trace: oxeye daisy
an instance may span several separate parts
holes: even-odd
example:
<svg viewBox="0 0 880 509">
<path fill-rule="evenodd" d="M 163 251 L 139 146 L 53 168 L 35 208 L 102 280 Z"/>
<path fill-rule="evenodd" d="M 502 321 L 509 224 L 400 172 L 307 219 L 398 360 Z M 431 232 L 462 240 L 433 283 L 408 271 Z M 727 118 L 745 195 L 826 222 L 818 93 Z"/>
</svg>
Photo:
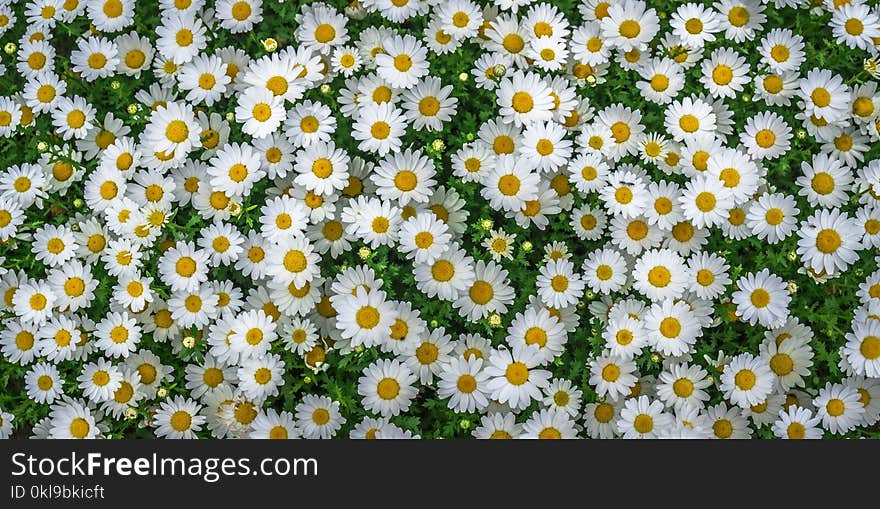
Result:
<svg viewBox="0 0 880 509">
<path fill-rule="evenodd" d="M 726 403 L 722 402 L 707 408 L 697 416 L 695 425 L 700 427 L 706 430 L 710 433 L 709 437 L 715 439 L 746 439 L 751 437 L 752 431 L 746 418 L 743 414 L 742 409 L 736 406 L 727 407 Z"/>
<path fill-rule="evenodd" d="M 456 112 L 457 98 L 451 97 L 452 89 L 451 85 L 442 86 L 441 79 L 429 76 L 422 79 L 414 86 L 403 93 L 402 97 L 406 118 L 413 122 L 413 127 L 418 130 L 439 131 L 443 130 L 443 123 L 450 121 Z"/>
<path fill-rule="evenodd" d="M 761 29 L 767 18 L 764 12 L 765 8 L 763 4 L 754 0 L 722 0 L 715 3 L 714 7 L 719 11 L 721 25 L 724 30 L 725 37 L 738 43 L 753 40 L 757 32 Z"/>
<path fill-rule="evenodd" d="M 696 294 L 699 298 L 712 299 L 718 296 L 724 292 L 727 286 L 731 281 L 727 272 L 730 267 L 724 258 L 714 253 L 697 252 L 688 261 L 688 267 L 691 281 L 689 290 Z"/>
<path fill-rule="evenodd" d="M 451 337 L 446 333 L 444 327 L 437 327 L 429 335 L 404 344 L 402 349 L 401 356 L 405 361 L 406 366 L 410 368 L 419 378 L 421 384 L 433 384 L 434 376 L 439 374 L 443 365 L 452 359 L 451 353 L 454 346 L 450 341 Z"/>
<path fill-rule="evenodd" d="M 655 437 L 673 424 L 673 416 L 665 412 L 663 403 L 656 400 L 652 401 L 648 396 L 639 396 L 641 397 L 628 399 L 621 410 L 616 425 L 623 437 L 629 439 L 649 439 Z"/>
<path fill-rule="evenodd" d="M 852 331 L 846 334 L 846 342 L 843 352 L 853 369 L 860 375 L 875 378 L 880 371 L 880 323 L 874 320 L 860 322 L 854 322 Z"/>
<path fill-rule="evenodd" d="M 527 346 L 514 346 L 512 350 L 505 349 L 493 350 L 488 360 L 488 364 L 484 369 L 489 379 L 486 386 L 492 397 L 501 403 L 505 403 L 516 409 L 524 409 L 534 400 L 542 399 L 540 390 L 549 384 L 550 372 L 539 368 L 541 355 L 537 346 L 529 345 Z"/>
<path fill-rule="evenodd" d="M 646 344 L 646 332 L 642 321 L 630 316 L 623 316 L 610 319 L 602 334 L 605 343 L 605 347 L 612 355 L 623 359 L 630 360 L 640 353 L 642 349 Z"/>
<path fill-rule="evenodd" d="M 713 384 L 708 377 L 708 372 L 698 365 L 674 364 L 659 374 L 657 392 L 658 396 L 667 406 L 678 410 L 689 407 L 700 407 L 709 399 L 709 395 L 705 390 Z"/>
<path fill-rule="evenodd" d="M 816 273 L 832 275 L 844 270 L 858 259 L 858 251 L 862 249 L 860 231 L 854 220 L 839 210 L 819 210 L 805 220 L 798 230 L 798 246 L 797 251 L 806 267 Z"/>
<path fill-rule="evenodd" d="M 761 99 L 769 105 L 774 106 L 778 105 L 787 106 L 791 104 L 791 98 L 796 94 L 798 81 L 796 73 L 778 73 L 757 74 L 754 79 L 755 89 L 755 99 Z"/>
<path fill-rule="evenodd" d="M 349 39 L 348 31 L 346 27 L 347 18 L 326 4 L 319 4 L 308 10 L 299 22 L 299 26 L 296 32 L 297 39 L 306 46 L 323 54 L 330 53 L 334 47 L 345 44 Z"/>
<path fill-rule="evenodd" d="M 49 431 L 46 438 L 63 439 L 95 439 L 101 435 L 101 431 L 97 424 L 96 419 L 89 407 L 83 400 L 73 400 L 65 398 L 62 402 L 53 406 L 50 412 Z"/>
<path fill-rule="evenodd" d="M 519 155 L 528 161 L 541 172 L 547 172 L 555 170 L 562 166 L 571 156 L 571 141 L 565 139 L 566 131 L 561 125 L 554 122 L 539 123 L 535 122 L 526 127 L 523 133 L 523 141 L 519 148 Z"/>
<path fill-rule="evenodd" d="M 85 138 L 88 132 L 93 126 L 96 111 L 94 107 L 86 101 L 86 99 L 80 96 L 73 96 L 73 98 L 61 97 L 57 102 L 52 112 L 52 123 L 57 128 L 64 139 L 80 139 Z"/>
<path fill-rule="evenodd" d="M 729 402 L 744 408 L 761 403 L 771 393 L 774 376 L 766 360 L 760 357 L 755 357 L 747 353 L 734 357 L 721 374 L 721 388 Z"/>
<path fill-rule="evenodd" d="M 551 316 L 547 309 L 528 308 L 525 312 L 516 315 L 507 331 L 506 341 L 511 347 L 537 345 L 543 362 L 549 362 L 561 354 L 564 346 L 567 341 L 567 336 L 562 323 L 555 317 Z"/>
<path fill-rule="evenodd" d="M 113 75 L 119 62 L 117 46 L 106 38 L 98 37 L 90 37 L 78 40 L 77 49 L 71 53 L 71 62 L 73 66 L 73 70 L 81 74 L 85 80 L 90 82 L 100 78 L 104 78 Z"/>
<path fill-rule="evenodd" d="M 849 114 L 849 100 L 850 90 L 839 75 L 833 75 L 830 70 L 816 68 L 808 71 L 806 76 L 800 80 L 799 93 L 804 102 L 804 109 L 806 113 L 830 123 L 840 121 Z"/>
<path fill-rule="evenodd" d="M 658 301 L 666 299 L 680 297 L 686 287 L 687 273 L 684 259 L 675 252 L 665 249 L 646 251 L 635 263 L 632 275 L 634 280 L 634 288 L 653 301 Z"/>
<path fill-rule="evenodd" d="M 189 13 L 177 13 L 165 17 L 156 29 L 157 38 L 156 45 L 157 49 L 161 55 L 177 64 L 183 64 L 191 60 L 207 46 L 206 28 L 199 17 Z"/>
<path fill-rule="evenodd" d="M 97 339 L 95 346 L 103 351 L 110 357 L 126 357 L 137 349 L 137 345 L 141 337 L 141 330 L 135 319 L 126 313 L 115 313 L 111 312 L 98 323 L 94 334 Z"/>
<path fill-rule="evenodd" d="M 282 375 L 284 371 L 285 363 L 280 356 L 269 353 L 262 356 L 252 356 L 241 362 L 236 374 L 239 381 L 238 387 L 248 399 L 257 403 L 261 403 L 269 397 L 278 395 L 279 387 L 285 383 Z"/>
<path fill-rule="evenodd" d="M 832 17 L 830 21 L 832 32 L 838 42 L 845 44 L 851 48 L 870 49 L 875 45 L 874 40 L 880 36 L 880 18 L 875 11 L 871 10 L 868 5 L 850 2 L 832 10 Z"/>
<path fill-rule="evenodd" d="M 793 197 L 781 194 L 763 194 L 749 209 L 747 215 L 747 221 L 755 236 L 760 239 L 765 240 L 770 244 L 775 244 L 787 238 L 793 231 L 797 223 L 797 216 L 799 210 Z"/>
<path fill-rule="evenodd" d="M 400 88 L 411 88 L 424 76 L 428 73 L 427 51 L 415 37 L 408 35 L 403 36 L 395 36 L 384 42 L 384 52 L 376 56 L 377 71 L 380 76 L 393 86 Z"/>
<path fill-rule="evenodd" d="M 776 377 L 776 383 L 782 390 L 786 391 L 796 386 L 804 386 L 803 377 L 809 375 L 812 364 L 813 353 L 807 343 L 789 340 L 777 344 L 775 340 L 766 340 L 761 345 L 761 355 L 766 359 L 771 370 Z"/>
<path fill-rule="evenodd" d="M 297 427 L 302 430 L 303 438 L 312 439 L 320 438 L 325 439 L 332 438 L 341 427 L 345 424 L 346 420 L 341 414 L 339 407 L 339 403 L 325 396 L 310 395 L 305 396 L 302 402 L 297 405 L 295 410 L 296 422 Z"/>
<path fill-rule="evenodd" d="M 675 356 L 685 354 L 702 334 L 701 328 L 691 307 L 683 301 L 666 300 L 659 303 L 652 304 L 644 320 L 648 343 L 655 351 L 668 355 Z"/>
<path fill-rule="evenodd" d="M 505 123 L 512 123 L 517 127 L 536 121 L 546 121 L 552 118 L 553 100 L 549 86 L 537 75 L 533 73 L 524 73 L 518 70 L 509 78 L 505 77 L 501 82 L 497 90 L 497 102 L 500 108 L 499 112 Z"/>
<path fill-rule="evenodd" d="M 241 33 L 249 31 L 258 23 L 263 20 L 262 11 L 262 0 L 220 0 L 215 7 L 217 17 L 220 21 L 220 25 L 232 33 Z"/>
<path fill-rule="evenodd" d="M 686 142 L 703 138 L 710 138 L 714 137 L 716 117 L 711 105 L 697 98 L 687 97 L 680 101 L 674 101 L 667 107 L 666 112 L 665 124 L 668 132 L 677 141 Z"/>
<path fill-rule="evenodd" d="M 766 327 L 777 327 L 784 324 L 789 314 L 788 305 L 792 299 L 785 283 L 782 279 L 765 268 L 759 272 L 746 274 L 737 281 L 737 290 L 732 295 L 732 299 L 737 308 L 737 314 L 753 325 L 760 324 Z"/>
<path fill-rule="evenodd" d="M 405 151 L 387 155 L 378 165 L 370 177 L 376 187 L 376 192 L 381 198 L 398 201 L 401 206 L 405 206 L 411 202 L 423 203 L 428 201 L 430 188 L 437 183 L 433 178 L 437 173 L 433 162 L 419 150 L 413 150 L 408 148 Z"/>
<path fill-rule="evenodd" d="M 777 419 L 772 426 L 772 431 L 776 437 L 786 439 L 821 439 L 823 434 L 820 425 L 821 417 L 814 417 L 811 410 L 796 405 L 792 405 L 787 409 L 783 409 L 778 415 Z"/>
<path fill-rule="evenodd" d="M 607 396 L 610 400 L 617 400 L 630 393 L 631 389 L 638 382 L 636 365 L 631 358 L 613 355 L 607 350 L 589 362 L 591 376 L 588 383 L 594 387 L 598 395 L 603 397 Z"/>
<path fill-rule="evenodd" d="M 400 138 L 405 129 L 404 116 L 402 111 L 386 103 L 380 104 L 368 104 L 363 107 L 353 127 L 352 137 L 360 141 L 359 148 L 364 151 L 377 152 L 381 157 L 393 150 L 398 150 L 401 146 Z"/>
<path fill-rule="evenodd" d="M 36 259 L 51 267 L 62 265 L 75 256 L 78 247 L 72 230 L 68 229 L 63 226 L 46 225 L 34 231 L 34 238 L 32 246 L 32 250 Z"/>
<path fill-rule="evenodd" d="M 705 43 L 714 41 L 716 38 L 714 34 L 721 30 L 721 24 L 717 12 L 695 3 L 688 3 L 678 7 L 671 17 L 670 22 L 672 33 L 680 39 L 683 44 L 697 48 L 702 47 Z"/>
<path fill-rule="evenodd" d="M 683 215 L 697 227 L 708 227 L 721 224 L 734 205 L 733 194 L 725 187 L 723 182 L 708 176 L 697 176 L 690 180 L 686 185 L 679 200 L 682 208 Z"/>
<path fill-rule="evenodd" d="M 197 289 L 199 285 L 207 281 L 208 277 L 208 268 L 209 254 L 203 250 L 197 250 L 193 242 L 178 242 L 176 246 L 165 251 L 159 260 L 159 272 L 164 282 L 170 285 L 172 291 L 191 291 Z"/>
<path fill-rule="evenodd" d="M 537 279 L 537 291 L 540 298 L 549 306 L 557 308 L 564 308 L 577 302 L 581 295 L 585 285 L 579 274 L 575 271 L 573 262 L 562 259 L 560 260 L 551 260 L 540 269 Z"/>
<path fill-rule="evenodd" d="M 719 48 L 712 52 L 709 58 L 703 61 L 702 66 L 703 75 L 701 81 L 712 97 L 734 97 L 743 91 L 745 85 L 750 81 L 749 72 L 749 66 L 744 57 L 731 48 Z"/>
<path fill-rule="evenodd" d="M 493 312 L 505 313 L 513 302 L 516 292 L 510 285 L 508 279 L 508 271 L 491 261 L 486 263 L 481 260 L 475 264 L 473 278 L 464 290 L 460 291 L 452 306 L 458 309 L 461 316 L 473 321 L 482 318 Z"/>
<path fill-rule="evenodd" d="M 206 417 L 200 414 L 202 406 L 195 401 L 177 395 L 174 399 L 161 402 L 158 410 L 153 418 L 153 424 L 156 436 L 172 439 L 192 439 L 197 438 L 195 433 L 201 430 L 202 425 L 206 423 Z"/>
<path fill-rule="evenodd" d="M 759 49 L 762 62 L 770 68 L 773 72 L 780 73 L 797 70 L 805 58 L 803 37 L 787 29 L 773 28 L 761 40 Z"/>
<path fill-rule="evenodd" d="M 98 403 L 112 399 L 114 393 L 121 385 L 123 377 L 123 373 L 118 366 L 112 364 L 103 358 L 100 358 L 95 362 L 84 365 L 80 374 L 77 378 L 80 387 L 83 391 L 84 396 L 94 402 Z"/>
<path fill-rule="evenodd" d="M 358 380 L 358 392 L 362 397 L 362 403 L 367 410 L 381 415 L 385 417 L 395 416 L 408 410 L 413 398 L 417 395 L 417 390 L 413 385 L 417 378 L 410 369 L 396 360 L 378 360 L 363 369 L 362 375 Z"/>
<path fill-rule="evenodd" d="M 36 364 L 25 374 L 24 379 L 25 387 L 28 397 L 38 403 L 52 404 L 53 402 L 64 394 L 63 387 L 63 382 L 60 377 L 57 367 L 51 364 L 41 362 Z"/>
<path fill-rule="evenodd" d="M 633 49 L 642 49 L 646 47 L 648 42 L 652 40 L 659 30 L 659 20 L 654 9 L 648 9 L 646 3 L 638 0 L 627 0 L 620 4 L 614 4 L 607 8 L 607 15 L 600 20 L 602 35 L 608 44 L 622 51 L 629 51 Z"/>
<path fill-rule="evenodd" d="M 226 91 L 227 86 L 231 83 L 231 79 L 226 73 L 226 64 L 217 56 L 209 56 L 199 55 L 190 62 L 182 66 L 177 78 L 181 89 L 187 91 L 186 99 L 194 103 L 204 102 L 207 106 L 211 106 L 221 98 Z"/>
<path fill-rule="evenodd" d="M 819 390 L 817 395 L 812 402 L 816 409 L 816 416 L 821 419 L 821 426 L 833 434 L 841 434 L 854 428 L 861 419 L 865 411 L 864 407 L 859 401 L 859 393 L 853 388 L 843 384 L 833 384 L 827 381 L 825 386 Z"/>
<path fill-rule="evenodd" d="M 570 380 L 555 378 L 551 382 L 543 391 L 545 396 L 541 403 L 546 407 L 553 410 L 566 413 L 573 418 L 580 414 L 581 400 L 583 396 L 583 392 L 574 385 Z"/>
<path fill-rule="evenodd" d="M 610 135 L 610 147 L 603 154 L 616 161 L 628 154 L 635 154 L 637 150 L 640 136 L 645 129 L 641 123 L 643 114 L 637 109 L 632 109 L 621 104 L 615 104 L 597 112 L 597 123 L 606 130 L 606 136 Z"/>
</svg>

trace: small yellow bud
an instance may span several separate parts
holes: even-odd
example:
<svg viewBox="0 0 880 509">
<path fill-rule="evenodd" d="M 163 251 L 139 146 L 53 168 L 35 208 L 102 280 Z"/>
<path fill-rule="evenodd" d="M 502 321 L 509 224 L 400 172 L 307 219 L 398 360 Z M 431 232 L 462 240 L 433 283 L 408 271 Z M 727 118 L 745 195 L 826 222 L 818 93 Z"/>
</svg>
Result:
<svg viewBox="0 0 880 509">
<path fill-rule="evenodd" d="M 278 46 L 277 41 L 273 38 L 267 38 L 262 41 L 263 46 L 265 50 L 269 52 L 273 52 L 277 50 Z"/>
</svg>

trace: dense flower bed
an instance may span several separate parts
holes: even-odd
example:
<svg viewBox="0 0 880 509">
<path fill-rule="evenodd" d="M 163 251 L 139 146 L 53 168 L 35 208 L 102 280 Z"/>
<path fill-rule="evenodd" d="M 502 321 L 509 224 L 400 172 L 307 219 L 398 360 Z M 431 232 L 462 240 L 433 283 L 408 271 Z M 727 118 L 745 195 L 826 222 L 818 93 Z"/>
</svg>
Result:
<svg viewBox="0 0 880 509">
<path fill-rule="evenodd" d="M 660 0 L 368 0 L 349 3 L 252 0 L 0 0 L 0 274 L 0 437 L 351 438 L 768 438 L 877 437 L 880 412 L 880 162 L 876 159 L 880 120 L 876 57 L 880 43 L 880 10 L 866 0 L 728 0 L 689 3 Z"/>
</svg>

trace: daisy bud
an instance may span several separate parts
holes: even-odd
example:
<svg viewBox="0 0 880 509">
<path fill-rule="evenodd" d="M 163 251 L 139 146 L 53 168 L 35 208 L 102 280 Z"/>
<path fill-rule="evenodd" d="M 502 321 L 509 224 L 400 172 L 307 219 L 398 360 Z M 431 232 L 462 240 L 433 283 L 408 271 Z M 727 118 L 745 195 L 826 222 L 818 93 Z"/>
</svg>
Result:
<svg viewBox="0 0 880 509">
<path fill-rule="evenodd" d="M 438 324 L 437 320 L 431 320 L 430 325 L 433 329 L 434 328 L 438 327 L 439 323 Z"/>
<path fill-rule="evenodd" d="M 363 345 L 357 345 L 353 350 L 357 353 L 361 353 L 365 350 L 364 349 Z"/>
<path fill-rule="evenodd" d="M 869 73 L 871 76 L 876 78 L 880 72 L 880 66 L 877 61 L 871 58 L 866 58 L 863 63 L 863 67 L 865 71 Z"/>
<path fill-rule="evenodd" d="M 115 80 L 110 83 L 110 85 L 111 89 L 116 90 L 117 90 L 121 87 L 121 83 L 118 81 Z"/>
<path fill-rule="evenodd" d="M 263 46 L 265 50 L 269 52 L 273 52 L 277 50 L 278 46 L 277 41 L 273 38 L 267 38 L 262 41 Z"/>
<path fill-rule="evenodd" d="M 796 133 L 796 137 L 799 139 L 804 139 L 806 136 L 806 131 L 802 129 L 799 129 Z"/>
<path fill-rule="evenodd" d="M 490 230 L 493 226 L 493 221 L 490 219 L 482 219 L 480 223 L 480 227 L 485 230 Z"/>
<path fill-rule="evenodd" d="M 128 113 L 133 115 L 134 114 L 138 112 L 138 105 L 133 103 L 133 104 L 128 105 L 127 110 Z"/>
<path fill-rule="evenodd" d="M 499 327 L 501 324 L 501 316 L 496 313 L 493 313 L 493 314 L 489 316 L 489 322 L 490 326 L 495 327 Z"/>
<path fill-rule="evenodd" d="M 4 47 L 4 51 L 8 54 L 12 54 L 16 51 L 17 47 L 15 43 L 9 42 Z"/>
<path fill-rule="evenodd" d="M 165 398 L 167 395 L 167 389 L 163 388 L 165 387 L 160 387 L 157 391 L 157 397 L 161 398 Z"/>
<path fill-rule="evenodd" d="M 189 348 L 193 348 L 195 345 L 195 338 L 191 336 L 186 336 L 183 340 L 182 342 L 184 347 Z"/>
<path fill-rule="evenodd" d="M 226 117 L 226 120 L 231 122 L 234 121 L 235 117 L 234 112 L 228 112 L 225 117 Z"/>
<path fill-rule="evenodd" d="M 303 379 L 303 383 L 308 384 L 309 384 L 313 381 L 312 380 L 310 376 L 305 376 Z"/>
<path fill-rule="evenodd" d="M 476 138 L 475 137 L 474 133 L 468 133 L 464 136 L 466 137 L 467 141 L 472 141 Z"/>
<path fill-rule="evenodd" d="M 442 152 L 445 148 L 445 144 L 443 140 L 439 139 L 435 139 L 432 143 L 432 149 L 438 152 Z"/>
<path fill-rule="evenodd" d="M 368 259 L 371 255 L 371 251 L 368 247 L 363 247 L 358 250 L 358 256 L 363 260 L 364 260 Z"/>
<path fill-rule="evenodd" d="M 787 284 L 787 288 L 788 290 L 791 294 L 795 294 L 797 292 L 798 288 L 797 284 L 793 281 L 789 281 Z"/>
<path fill-rule="evenodd" d="M 586 82 L 591 85 L 593 85 L 595 84 L 597 80 L 596 80 L 595 76 L 591 75 L 590 75 L 586 77 Z"/>
<path fill-rule="evenodd" d="M 82 207 L 84 204 L 83 200 L 79 198 L 75 198 L 77 199 L 74 199 L 73 204 L 75 208 L 82 208 Z"/>
<path fill-rule="evenodd" d="M 125 417 L 130 420 L 136 418 L 137 416 L 137 410 L 133 407 L 127 407 L 125 411 Z"/>
<path fill-rule="evenodd" d="M 465 419 L 461 419 L 463 420 L 460 420 L 459 425 L 461 429 L 465 430 L 469 429 L 471 424 L 469 420 Z"/>
<path fill-rule="evenodd" d="M 326 95 L 330 93 L 332 89 L 331 88 L 329 84 L 322 84 L 320 88 L 321 93 Z"/>
<path fill-rule="evenodd" d="M 500 78 L 504 76 L 506 74 L 507 70 L 505 66 L 501 64 L 496 64 L 492 69 L 492 73 L 495 78 Z"/>
<path fill-rule="evenodd" d="M 591 291 L 586 291 L 585 293 L 585 297 L 590 300 L 592 300 L 595 296 L 595 294 Z"/>
<path fill-rule="evenodd" d="M 41 141 L 37 144 L 37 148 L 39 152 L 44 152 L 47 150 L 48 146 L 45 142 Z"/>
<path fill-rule="evenodd" d="M 533 244 L 529 241 L 524 241 L 521 245 L 522 249 L 526 252 L 530 252 L 533 248 Z"/>
<path fill-rule="evenodd" d="M 659 355 L 655 354 L 652 354 L 651 356 L 651 360 L 654 364 L 655 363 L 659 362 L 660 358 Z"/>
<path fill-rule="evenodd" d="M 458 76 L 459 81 L 464 82 L 466 82 L 469 78 L 469 77 L 468 73 L 461 72 Z"/>
<path fill-rule="evenodd" d="M 796 251 L 789 251 L 789 253 L 787 255 L 788 260 L 790 261 L 794 261 L 797 259 L 797 255 Z"/>
</svg>

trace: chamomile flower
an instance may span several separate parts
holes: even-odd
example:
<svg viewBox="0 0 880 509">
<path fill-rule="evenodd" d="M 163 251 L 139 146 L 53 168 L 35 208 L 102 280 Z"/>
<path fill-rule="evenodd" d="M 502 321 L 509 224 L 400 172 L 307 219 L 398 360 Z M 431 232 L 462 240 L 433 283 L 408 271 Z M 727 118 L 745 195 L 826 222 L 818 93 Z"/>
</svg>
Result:
<svg viewBox="0 0 880 509">
<path fill-rule="evenodd" d="M 492 398 L 515 409 L 524 409 L 534 400 L 542 400 L 541 389 L 549 384 L 550 372 L 539 368 L 541 355 L 537 346 L 529 345 L 527 346 L 514 346 L 512 350 L 504 349 L 493 350 L 488 360 L 488 364 L 484 369 L 489 379 L 486 386 Z"/>
<path fill-rule="evenodd" d="M 153 424 L 156 436 L 172 439 L 197 439 L 196 432 L 201 430 L 202 426 L 206 421 L 206 417 L 200 414 L 202 406 L 195 401 L 181 396 L 177 396 L 173 399 L 162 401 L 153 418 Z"/>
<path fill-rule="evenodd" d="M 807 408 L 803 408 L 797 405 L 792 405 L 787 409 L 783 409 L 778 415 L 777 419 L 772 426 L 772 431 L 776 437 L 784 439 L 818 439 L 822 438 L 823 432 L 820 426 L 821 418 L 817 416 L 813 417 L 813 412 Z"/>
<path fill-rule="evenodd" d="M 861 249 L 861 234 L 855 221 L 846 214 L 834 208 L 834 210 L 818 210 L 803 222 L 798 232 L 799 239 L 797 251 L 806 267 L 816 273 L 832 275 L 844 270 L 858 259 L 857 251 Z"/>
<path fill-rule="evenodd" d="M 621 410 L 616 425 L 623 437 L 627 439 L 635 439 L 639 438 L 646 439 L 654 438 L 666 428 L 673 425 L 673 417 L 668 413 L 664 412 L 664 407 L 662 402 L 656 400 L 652 401 L 648 396 L 641 396 L 637 398 L 628 399 Z"/>
<path fill-rule="evenodd" d="M 358 392 L 362 397 L 362 403 L 367 410 L 388 417 L 395 416 L 408 410 L 418 391 L 413 385 L 417 378 L 410 369 L 396 360 L 377 360 L 365 368 L 362 375 L 358 380 Z"/>
<path fill-rule="evenodd" d="M 816 409 L 816 416 L 821 419 L 821 426 L 833 434 L 841 434 L 854 428 L 861 419 L 865 411 L 864 407 L 859 401 L 860 394 L 852 387 L 842 384 L 834 384 L 827 382 L 824 387 L 819 390 L 817 395 L 812 402 Z"/>
</svg>

